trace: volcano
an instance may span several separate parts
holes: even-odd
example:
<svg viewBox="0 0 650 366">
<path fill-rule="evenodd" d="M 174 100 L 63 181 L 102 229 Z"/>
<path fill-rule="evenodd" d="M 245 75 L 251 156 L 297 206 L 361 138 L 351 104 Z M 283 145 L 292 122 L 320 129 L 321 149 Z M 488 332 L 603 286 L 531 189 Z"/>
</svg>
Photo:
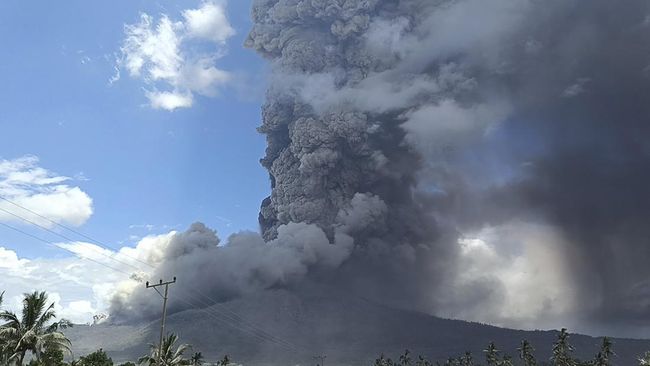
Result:
<svg viewBox="0 0 650 366">
<path fill-rule="evenodd" d="M 181 342 L 191 344 L 194 351 L 201 351 L 209 362 L 215 362 L 228 354 L 235 362 L 247 365 L 313 365 L 315 355 L 327 355 L 326 363 L 330 365 L 370 365 L 382 353 L 389 357 L 396 358 L 407 349 L 415 356 L 422 355 L 433 361 L 461 355 L 470 350 L 476 360 L 483 360 L 482 350 L 493 340 L 500 350 L 515 357 L 521 341 L 526 338 L 536 349 L 538 361 L 549 360 L 551 347 L 557 336 L 558 331 L 525 331 L 508 329 L 477 323 L 439 318 L 422 313 L 387 307 L 363 298 L 324 288 L 313 288 L 308 290 L 273 289 L 248 295 L 234 300 L 202 309 L 185 310 L 168 316 L 166 329 L 179 335 Z M 148 351 L 148 344 L 157 342 L 160 322 L 152 321 L 134 325 L 114 325 L 76 326 L 65 331 L 73 344 L 75 356 L 87 354 L 101 347 L 117 362 L 136 360 Z M 635 365 L 637 357 L 650 348 L 650 341 L 630 339 L 613 339 L 616 355 L 613 365 Z M 575 355 L 582 359 L 590 359 L 597 353 L 602 338 L 573 334 L 570 339 L 576 350 Z"/>
</svg>

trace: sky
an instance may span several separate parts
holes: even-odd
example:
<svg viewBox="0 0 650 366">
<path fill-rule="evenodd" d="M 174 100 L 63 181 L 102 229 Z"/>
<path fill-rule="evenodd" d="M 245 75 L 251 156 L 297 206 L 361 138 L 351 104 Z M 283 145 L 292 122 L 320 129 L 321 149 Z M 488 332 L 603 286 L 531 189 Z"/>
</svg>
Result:
<svg viewBox="0 0 650 366">
<path fill-rule="evenodd" d="M 0 190 L 4 196 L 59 222 L 72 227 L 114 248 L 136 244 L 144 236 L 184 229 L 199 219 L 225 237 L 237 230 L 257 230 L 259 203 L 269 192 L 268 176 L 258 162 L 264 151 L 264 138 L 256 132 L 265 82 L 264 61 L 242 45 L 250 25 L 248 1 L 202 3 L 198 1 L 148 1 L 37 3 L 7 1 L 0 3 L 0 38 L 5 50 L 0 65 L 0 126 L 3 138 L 0 153 Z M 42 263 L 47 261 L 78 262 L 72 254 L 5 227 L 0 227 L 0 245 L 6 256 Z M 67 241 L 2 212 L 0 221 L 54 243 Z M 63 298 L 64 307 L 71 302 L 89 300 L 87 291 L 80 289 L 51 289 Z M 18 278 L 6 290 L 6 303 L 15 302 L 21 293 L 33 287 Z M 30 214 L 5 202 L 0 207 L 20 215 Z M 56 233 L 62 230 L 40 220 Z M 160 102 L 159 95 L 168 96 L 167 102 Z M 72 320 L 88 319 L 86 313 Z M 186 99 L 179 105 L 173 98 Z M 191 75 L 201 75 L 200 82 Z"/>
<path fill-rule="evenodd" d="M 625 7 L 606 0 L 584 2 L 513 0 L 409 1 L 347 0 L 341 5 L 328 1 L 268 0 L 253 1 L 198 0 L 183 2 L 68 2 L 54 6 L 8 1 L 0 3 L 0 33 L 5 50 L 0 66 L 0 130 L 4 138 L 0 152 L 0 274 L 7 308 L 16 309 L 25 290 L 48 289 L 61 315 L 81 323 L 106 310 L 127 322 L 135 307 L 157 316 L 160 304 L 142 286 L 142 279 L 182 273 L 187 284 L 210 277 L 201 290 L 221 300 L 301 281 L 322 281 L 389 305 L 441 316 L 525 329 L 567 327 L 592 334 L 646 336 L 650 310 L 648 218 L 650 214 L 648 126 L 650 5 L 645 0 L 624 0 Z M 189 306 L 172 301 L 170 307 L 179 311 Z"/>
</svg>

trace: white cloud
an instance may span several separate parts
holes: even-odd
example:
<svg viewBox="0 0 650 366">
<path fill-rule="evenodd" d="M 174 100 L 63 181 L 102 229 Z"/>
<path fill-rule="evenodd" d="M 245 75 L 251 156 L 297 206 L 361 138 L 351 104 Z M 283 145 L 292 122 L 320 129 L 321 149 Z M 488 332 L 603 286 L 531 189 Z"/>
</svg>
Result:
<svg viewBox="0 0 650 366">
<path fill-rule="evenodd" d="M 9 200 L 38 214 L 33 214 L 6 201 L 0 199 L 0 221 L 21 221 L 11 214 L 18 215 L 45 226 L 52 226 L 52 223 L 37 216 L 39 215 L 47 217 L 56 222 L 78 226 L 86 222 L 93 212 L 92 199 L 81 188 L 69 185 L 70 178 L 58 175 L 39 166 L 39 158 L 29 155 L 12 160 L 0 160 L 0 196 Z"/>
<path fill-rule="evenodd" d="M 5 301 L 3 308 L 19 312 L 23 294 L 34 291 L 48 291 L 49 300 L 55 303 L 55 309 L 59 317 L 67 318 L 75 323 L 82 324 L 93 322 L 93 315 L 107 313 L 109 300 L 116 293 L 122 292 L 131 293 L 135 287 L 143 286 L 141 279 L 146 281 L 154 266 L 162 262 L 164 252 L 176 231 L 164 234 L 145 237 L 134 247 L 125 247 L 115 251 L 84 242 L 56 243 L 58 247 L 76 253 L 76 257 L 24 259 L 19 257 L 13 250 L 0 247 L 0 276 L 3 280 L 0 286 L 0 292 L 5 291 Z"/>
<path fill-rule="evenodd" d="M 208 39 L 218 43 L 225 43 L 226 40 L 235 34 L 234 30 L 231 26 L 227 18 L 223 2 L 215 2 L 205 1 L 199 9 L 188 9 L 183 12 L 189 35 L 200 38 Z"/>
<path fill-rule="evenodd" d="M 151 107 L 155 109 L 163 109 L 167 110 L 172 111 L 178 108 L 187 108 L 192 106 L 193 102 L 193 96 L 190 92 L 185 94 L 177 92 L 159 92 L 157 91 L 153 92 L 147 91 L 145 95 L 149 99 Z"/>
<path fill-rule="evenodd" d="M 224 48 L 227 39 L 236 34 L 226 16 L 226 4 L 222 1 L 206 1 L 197 9 L 187 9 L 182 12 L 183 21 L 174 21 L 168 16 L 163 14 L 157 23 L 151 15 L 143 13 L 138 24 L 125 25 L 125 37 L 121 50 L 121 57 L 118 62 L 116 76 L 110 80 L 111 83 L 119 81 L 120 69 L 125 68 L 131 77 L 141 79 L 152 89 L 145 92 L 152 108 L 172 111 L 178 108 L 192 107 L 194 94 L 209 96 L 215 96 L 219 88 L 231 81 L 230 73 L 216 67 L 215 62 L 225 53 Z"/>
</svg>

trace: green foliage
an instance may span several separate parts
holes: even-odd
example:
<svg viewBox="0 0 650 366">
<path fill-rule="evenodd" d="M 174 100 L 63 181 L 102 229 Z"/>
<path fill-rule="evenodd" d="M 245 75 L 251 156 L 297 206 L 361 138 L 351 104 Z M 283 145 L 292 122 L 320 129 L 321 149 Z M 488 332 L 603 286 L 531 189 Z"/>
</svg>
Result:
<svg viewBox="0 0 650 366">
<path fill-rule="evenodd" d="M 569 343 L 569 335 L 566 329 L 562 329 L 552 347 L 553 355 L 550 364 L 543 362 L 538 365 L 567 366 L 611 366 L 612 357 L 616 355 L 613 351 L 613 344 L 609 338 L 604 338 L 600 349 L 594 360 L 582 361 L 572 358 L 571 355 L 574 350 Z M 466 352 L 465 354 L 459 357 L 450 357 L 445 361 L 432 363 L 422 356 L 418 356 L 413 366 L 474 366 L 475 364 L 470 352 Z M 502 352 L 497 347 L 494 342 L 490 342 L 484 351 L 488 366 L 514 366 L 515 364 L 511 357 L 508 355 L 501 356 Z M 519 356 L 523 366 L 537 366 L 538 364 L 534 356 L 535 349 L 527 340 L 523 340 L 518 350 Z M 388 358 L 383 354 L 374 362 L 374 366 L 407 366 L 412 364 L 412 360 L 408 349 L 404 354 L 400 356 L 399 362 L 395 362 Z M 650 366 L 650 352 L 646 352 L 644 356 L 639 359 L 639 366 Z"/>
<path fill-rule="evenodd" d="M 433 366 L 431 362 L 426 359 L 422 356 L 420 356 L 422 355 L 418 356 L 418 360 L 415 362 L 415 366 Z"/>
<path fill-rule="evenodd" d="M 50 366 L 65 366 L 64 359 L 64 352 L 59 349 L 46 349 L 41 356 L 41 361 L 43 365 Z"/>
<path fill-rule="evenodd" d="M 190 364 L 194 366 L 199 366 L 203 365 L 203 356 L 201 352 L 196 352 L 190 359 Z"/>
<path fill-rule="evenodd" d="M 523 340 L 520 348 L 518 348 L 519 353 L 519 357 L 523 362 L 523 366 L 537 366 L 536 360 L 533 354 L 534 350 L 532 346 L 527 340 Z"/>
<path fill-rule="evenodd" d="M 82 357 L 80 357 L 79 361 L 78 366 L 114 366 L 112 359 L 108 356 L 104 350 L 100 348 L 100 349 L 94 352 Z"/>
<path fill-rule="evenodd" d="M 162 364 L 166 366 L 174 366 L 191 365 L 191 361 L 184 358 L 184 353 L 191 348 L 188 344 L 175 345 L 178 340 L 178 336 L 172 333 L 163 339 L 162 345 L 161 360 Z M 150 348 L 150 353 L 142 357 L 138 360 L 140 364 L 143 364 L 153 366 L 157 364 L 158 357 L 160 350 L 159 346 L 151 343 Z"/>
<path fill-rule="evenodd" d="M 551 361 L 556 366 L 576 366 L 576 361 L 570 356 L 575 349 L 568 343 L 569 335 L 566 328 L 562 328 L 557 340 L 553 345 Z"/>
<path fill-rule="evenodd" d="M 495 342 L 490 342 L 488 346 L 483 352 L 485 353 L 486 361 L 487 365 L 490 366 L 499 366 L 500 364 L 500 359 L 499 355 L 500 351 L 495 347 L 497 346 L 493 343 Z"/>
<path fill-rule="evenodd" d="M 459 365 L 462 366 L 473 366 L 474 364 L 472 356 L 470 352 L 466 352 L 465 355 L 461 356 L 459 359 Z"/>
<path fill-rule="evenodd" d="M 232 364 L 232 362 L 229 356 L 227 355 L 225 355 L 224 358 L 217 363 L 217 366 L 228 366 Z"/>
<path fill-rule="evenodd" d="M 54 303 L 47 304 L 47 296 L 45 292 L 36 292 L 24 295 L 22 312 L 20 317 L 15 313 L 7 311 L 0 312 L 0 320 L 5 322 L 0 328 L 0 355 L 4 364 L 12 364 L 22 365 L 28 351 L 35 356 L 35 361 L 42 361 L 45 353 L 51 357 L 58 357 L 57 351 L 70 352 L 71 343 L 60 330 L 70 326 L 70 322 L 66 320 L 53 321 L 56 317 L 54 309 Z"/>
<path fill-rule="evenodd" d="M 614 354 L 612 348 L 612 344 L 611 340 L 607 337 L 605 337 L 601 346 L 600 350 L 596 356 L 593 362 L 593 366 L 610 366 L 610 361 Z"/>
<path fill-rule="evenodd" d="M 402 366 L 410 366 L 411 364 L 411 359 L 409 349 L 405 350 L 404 354 L 401 355 L 399 359 L 399 365 Z"/>
<path fill-rule="evenodd" d="M 389 358 L 385 358 L 384 354 L 381 354 L 379 358 L 375 360 L 374 366 L 393 366 L 396 364 Z"/>
<path fill-rule="evenodd" d="M 650 351 L 647 351 L 643 356 L 638 359 L 639 363 L 639 366 L 650 366 Z"/>
<path fill-rule="evenodd" d="M 123 363 L 117 366 L 136 366 L 136 364 L 132 362 L 125 362 L 127 363 Z"/>
</svg>

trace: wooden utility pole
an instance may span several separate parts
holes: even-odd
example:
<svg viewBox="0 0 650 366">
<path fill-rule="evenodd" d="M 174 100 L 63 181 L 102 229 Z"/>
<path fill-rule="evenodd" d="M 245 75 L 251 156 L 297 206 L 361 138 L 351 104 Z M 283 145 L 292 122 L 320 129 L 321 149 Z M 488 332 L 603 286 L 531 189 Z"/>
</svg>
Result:
<svg viewBox="0 0 650 366">
<path fill-rule="evenodd" d="M 320 360 L 320 363 L 316 363 L 318 364 L 315 366 L 324 366 L 324 362 L 326 357 L 328 357 L 325 355 L 316 355 L 318 356 L 313 356 L 314 359 L 319 360 Z"/>
<path fill-rule="evenodd" d="M 162 315 L 160 335 L 159 346 L 157 365 L 162 366 L 162 352 L 164 332 L 166 315 L 166 311 L 168 296 L 168 286 L 176 282 L 176 277 L 173 277 L 173 281 L 164 282 L 161 278 L 158 284 L 150 285 L 148 281 L 146 283 L 146 288 L 153 288 L 163 299 L 163 311 Z M 159 291 L 157 287 L 162 287 L 160 286 L 164 286 L 164 294 Z"/>
</svg>

